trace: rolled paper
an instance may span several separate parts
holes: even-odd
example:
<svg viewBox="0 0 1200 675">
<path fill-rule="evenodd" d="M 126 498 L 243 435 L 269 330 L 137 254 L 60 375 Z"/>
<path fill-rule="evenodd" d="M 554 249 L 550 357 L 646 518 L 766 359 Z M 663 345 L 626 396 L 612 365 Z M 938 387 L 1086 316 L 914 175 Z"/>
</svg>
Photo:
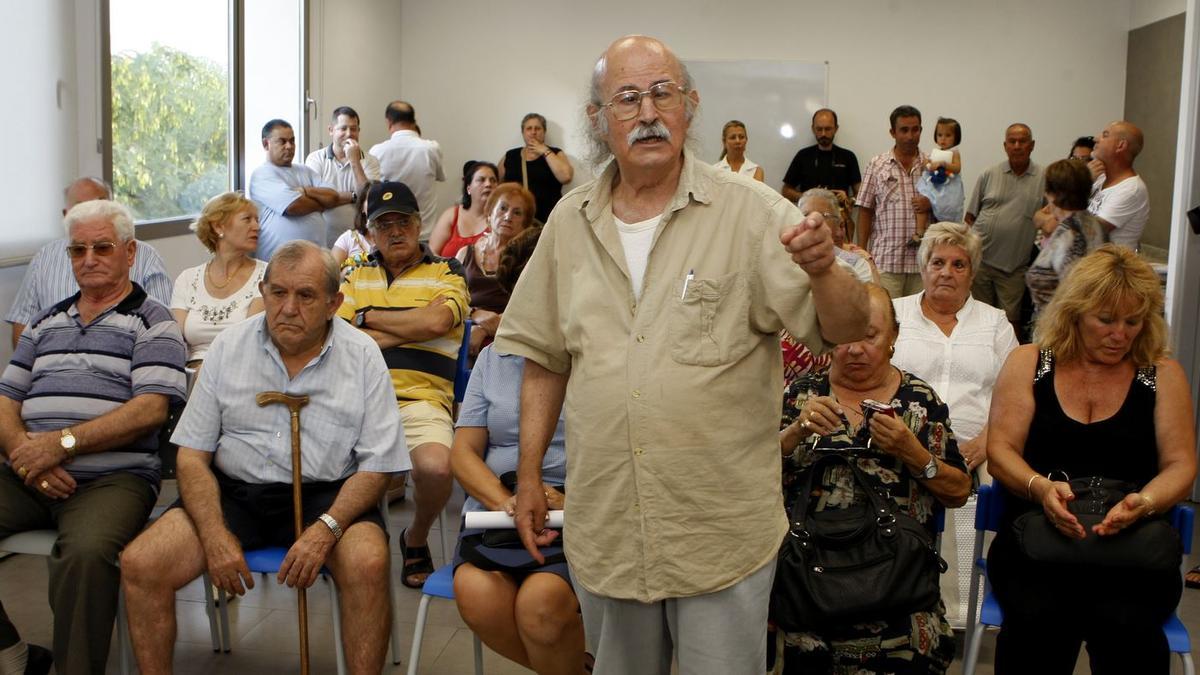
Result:
<svg viewBox="0 0 1200 675">
<path fill-rule="evenodd" d="M 930 152 L 929 157 L 930 161 L 934 163 L 950 164 L 953 160 L 953 152 L 949 150 L 944 150 L 939 148 Z"/>
<path fill-rule="evenodd" d="M 512 517 L 503 511 L 478 511 L 465 513 L 465 529 L 512 529 L 516 527 Z M 546 526 L 553 528 L 563 528 L 563 510 L 552 510 L 548 512 L 549 520 Z"/>
</svg>

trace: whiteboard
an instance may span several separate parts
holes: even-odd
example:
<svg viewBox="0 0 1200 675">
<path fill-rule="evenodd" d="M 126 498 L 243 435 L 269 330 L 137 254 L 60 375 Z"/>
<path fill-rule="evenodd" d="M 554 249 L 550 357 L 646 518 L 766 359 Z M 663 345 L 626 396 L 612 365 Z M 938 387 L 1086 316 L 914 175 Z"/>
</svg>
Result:
<svg viewBox="0 0 1200 675">
<path fill-rule="evenodd" d="M 697 151 L 700 158 L 709 163 L 718 161 L 722 149 L 721 130 L 726 122 L 735 118 L 746 124 L 748 139 L 746 156 L 764 169 L 765 184 L 779 191 L 787 168 L 798 149 L 816 143 L 811 131 L 811 115 L 828 104 L 828 64 L 794 61 L 742 60 L 711 61 L 701 60 L 684 60 L 700 97 L 699 113 L 692 123 L 692 132 L 699 144 Z"/>
</svg>

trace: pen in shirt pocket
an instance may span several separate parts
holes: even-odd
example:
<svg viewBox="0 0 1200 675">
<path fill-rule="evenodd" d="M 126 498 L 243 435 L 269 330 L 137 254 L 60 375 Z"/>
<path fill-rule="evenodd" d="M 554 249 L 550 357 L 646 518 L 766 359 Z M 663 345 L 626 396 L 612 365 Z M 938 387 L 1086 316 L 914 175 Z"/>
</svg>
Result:
<svg viewBox="0 0 1200 675">
<path fill-rule="evenodd" d="M 690 270 L 686 276 L 683 284 L 681 296 L 681 300 L 685 299 L 689 285 L 694 278 L 694 270 Z"/>
</svg>

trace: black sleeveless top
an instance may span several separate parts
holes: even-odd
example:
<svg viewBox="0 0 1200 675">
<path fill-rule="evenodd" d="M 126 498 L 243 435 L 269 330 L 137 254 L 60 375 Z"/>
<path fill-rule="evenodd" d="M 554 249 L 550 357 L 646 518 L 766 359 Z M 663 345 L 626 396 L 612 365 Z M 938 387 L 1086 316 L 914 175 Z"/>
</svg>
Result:
<svg viewBox="0 0 1200 675">
<path fill-rule="evenodd" d="M 535 160 L 526 162 L 528 185 L 528 189 L 534 194 L 536 205 L 536 218 L 544 224 L 548 219 L 550 213 L 562 196 L 562 185 L 554 175 L 545 157 L 539 157 Z M 524 149 L 519 147 L 507 151 L 504 158 L 504 182 L 522 183 L 521 153 Z M 548 146 L 554 154 L 561 153 L 561 148 Z"/>
<path fill-rule="evenodd" d="M 1063 411 L 1055 391 L 1055 359 L 1051 350 L 1041 350 L 1035 375 L 1033 391 L 1036 408 L 1025 445 L 1024 458 L 1035 471 L 1044 476 L 1055 471 L 1054 480 L 1065 480 L 1058 472 L 1064 472 L 1071 478 L 1094 476 L 1131 481 L 1141 488 L 1158 474 L 1158 457 L 1154 421 L 1156 394 L 1156 370 L 1154 366 L 1137 369 L 1121 408 L 1109 418 L 1091 423 L 1082 423 L 1071 418 Z M 1022 499 L 1009 499 L 1011 505 L 1023 505 L 1022 510 L 1035 506 Z"/>
</svg>

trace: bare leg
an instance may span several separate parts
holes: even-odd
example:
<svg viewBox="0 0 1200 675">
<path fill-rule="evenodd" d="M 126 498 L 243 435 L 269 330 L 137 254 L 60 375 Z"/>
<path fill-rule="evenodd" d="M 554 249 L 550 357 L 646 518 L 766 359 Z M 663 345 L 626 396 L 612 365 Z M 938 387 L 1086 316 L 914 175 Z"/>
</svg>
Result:
<svg viewBox="0 0 1200 675">
<path fill-rule="evenodd" d="M 386 654 L 391 622 L 390 581 L 390 559 L 386 537 L 381 529 L 373 523 L 359 522 L 349 527 L 335 547 L 326 563 L 337 585 L 341 620 L 343 649 L 349 673 L 378 673 L 382 671 Z"/>
<path fill-rule="evenodd" d="M 488 647 L 502 656 L 527 668 L 531 668 L 530 659 L 518 630 L 514 616 L 518 589 L 512 577 L 501 572 L 483 571 L 468 562 L 456 568 L 454 579 L 455 600 L 463 620 Z"/>
<path fill-rule="evenodd" d="M 416 508 L 412 523 L 405 532 L 405 544 L 411 546 L 423 546 L 427 544 L 430 529 L 447 502 L 452 491 L 452 477 L 449 458 L 449 448 L 443 444 L 430 442 L 419 445 L 409 453 L 412 460 L 415 489 L 414 499 Z M 423 575 L 413 575 L 413 581 L 424 582 Z"/>
<path fill-rule="evenodd" d="M 176 635 L 175 592 L 201 574 L 206 564 L 204 551 L 192 521 L 181 507 L 170 510 L 131 543 L 121 555 L 121 578 L 125 594 L 130 635 L 140 671 L 144 674 L 171 673 L 172 657 Z"/>
<path fill-rule="evenodd" d="M 570 585 L 559 576 L 549 573 L 536 573 L 529 576 L 519 588 L 516 600 L 517 629 L 528 653 L 532 668 L 541 675 L 578 675 L 584 672 L 584 632 L 578 602 Z"/>
</svg>

